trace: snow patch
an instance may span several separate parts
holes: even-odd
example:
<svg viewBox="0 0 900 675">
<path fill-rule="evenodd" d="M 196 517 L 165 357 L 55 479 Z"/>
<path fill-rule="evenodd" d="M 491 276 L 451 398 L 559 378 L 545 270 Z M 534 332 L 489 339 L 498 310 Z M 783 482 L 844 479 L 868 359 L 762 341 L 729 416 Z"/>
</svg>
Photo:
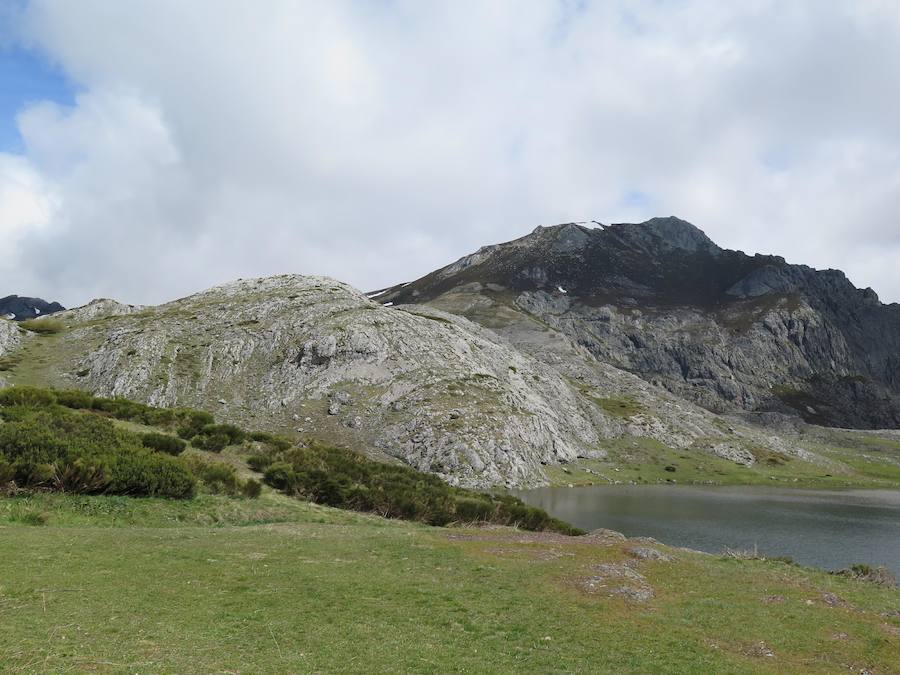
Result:
<svg viewBox="0 0 900 675">
<path fill-rule="evenodd" d="M 366 294 L 366 297 L 370 299 L 378 297 L 386 293 L 391 289 L 386 289 L 381 291 L 372 293 Z"/>
<path fill-rule="evenodd" d="M 388 303 L 383 303 L 383 306 L 386 307 L 391 307 L 395 304 L 392 302 L 386 302 Z"/>
<path fill-rule="evenodd" d="M 564 293 L 562 294 L 567 294 L 567 290 L 560 286 L 556 287 L 558 288 L 559 292 Z"/>
</svg>

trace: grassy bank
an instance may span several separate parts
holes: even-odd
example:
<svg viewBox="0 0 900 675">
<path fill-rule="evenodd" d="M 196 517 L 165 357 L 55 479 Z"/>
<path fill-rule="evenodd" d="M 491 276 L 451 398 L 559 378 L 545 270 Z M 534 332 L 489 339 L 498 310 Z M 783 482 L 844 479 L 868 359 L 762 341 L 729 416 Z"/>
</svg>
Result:
<svg viewBox="0 0 900 675">
<path fill-rule="evenodd" d="M 435 528 L 303 503 L 267 490 L 258 501 L 206 495 L 187 501 L 97 496 L 48 495 L 0 500 L 0 663 L 7 672 L 165 672 L 448 671 L 500 672 L 593 671 L 682 673 L 689 672 L 897 672 L 900 668 L 900 616 L 900 592 L 775 562 L 722 559 L 614 537 L 591 539 L 507 529 Z M 650 598 L 618 594 L 622 584 L 650 591 Z M 22 513 L 43 513 L 45 525 L 25 525 Z M 671 560 L 641 560 L 647 547 L 670 556 Z"/>
<path fill-rule="evenodd" d="M 874 434 L 812 427 L 804 441 L 805 446 L 814 451 L 820 459 L 815 462 L 754 448 L 754 464 L 746 466 L 715 456 L 708 451 L 696 449 L 672 449 L 653 439 L 640 437 L 628 437 L 605 441 L 606 458 L 601 460 L 579 460 L 573 464 L 547 467 L 548 478 L 553 485 L 657 484 L 666 483 L 705 485 L 744 485 L 831 489 L 864 488 L 900 488 L 900 439 L 880 437 Z"/>
</svg>

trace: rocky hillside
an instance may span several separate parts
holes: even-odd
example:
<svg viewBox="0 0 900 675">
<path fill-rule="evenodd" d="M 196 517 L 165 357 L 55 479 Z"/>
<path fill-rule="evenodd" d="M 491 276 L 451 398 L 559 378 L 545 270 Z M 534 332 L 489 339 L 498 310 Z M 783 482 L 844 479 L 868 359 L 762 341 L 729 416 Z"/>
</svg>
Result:
<svg viewBox="0 0 900 675">
<path fill-rule="evenodd" d="M 80 388 L 103 396 L 123 396 L 161 406 L 187 406 L 206 409 L 247 429 L 274 429 L 298 439 L 316 439 L 346 446 L 388 461 L 399 460 L 456 484 L 475 487 L 532 485 L 553 482 L 703 482 L 816 481 L 844 485 L 883 484 L 884 453 L 878 453 L 875 470 L 859 471 L 853 451 L 834 452 L 834 442 L 775 412 L 765 416 L 766 425 L 718 415 L 632 373 L 598 359 L 585 343 L 554 327 L 553 314 L 528 311 L 523 298 L 496 284 L 467 283 L 433 298 L 434 305 L 394 305 L 327 278 L 284 276 L 237 281 L 157 307 L 137 307 L 103 299 L 54 315 L 49 329 L 30 333 L 12 322 L 3 322 L 2 375 L 9 384 Z M 566 311 L 565 294 L 547 296 L 560 316 Z"/>
<path fill-rule="evenodd" d="M 0 299 L 0 317 L 3 317 L 14 320 L 26 320 L 41 316 L 61 311 L 65 308 L 57 302 L 48 302 L 40 298 L 22 297 L 15 295 L 11 295 Z"/>
<path fill-rule="evenodd" d="M 782 258 L 721 249 L 696 227 L 676 218 L 659 218 L 638 224 L 598 225 L 568 224 L 538 229 L 519 240 L 484 248 L 414 282 L 369 295 L 386 304 L 427 303 L 468 317 L 501 333 L 516 345 L 529 347 L 535 332 L 521 329 L 530 320 L 564 337 L 602 363 L 640 378 L 716 412 L 775 411 L 799 414 L 809 422 L 855 428 L 900 428 L 900 306 L 882 304 L 872 289 L 857 290 L 841 272 L 789 264 Z M 569 368 L 570 359 L 558 357 Z"/>
<path fill-rule="evenodd" d="M 575 386 L 557 370 L 516 349 L 494 333 L 463 318 L 423 306 L 390 309 L 343 284 L 324 278 L 284 276 L 235 282 L 158 307 L 139 309 L 105 301 L 56 315 L 69 326 L 62 334 L 31 339 L 31 371 L 32 382 L 84 388 L 101 395 L 130 397 L 159 405 L 188 405 L 215 409 L 218 415 L 249 427 L 275 424 L 285 430 L 327 438 L 402 459 L 413 466 L 465 485 L 524 485 L 544 481 L 543 466 L 603 455 L 601 440 L 629 433 L 667 436 L 676 445 L 718 433 L 709 415 L 673 399 L 662 421 L 649 413 L 631 420 L 605 409 L 585 394 L 590 385 Z"/>
</svg>

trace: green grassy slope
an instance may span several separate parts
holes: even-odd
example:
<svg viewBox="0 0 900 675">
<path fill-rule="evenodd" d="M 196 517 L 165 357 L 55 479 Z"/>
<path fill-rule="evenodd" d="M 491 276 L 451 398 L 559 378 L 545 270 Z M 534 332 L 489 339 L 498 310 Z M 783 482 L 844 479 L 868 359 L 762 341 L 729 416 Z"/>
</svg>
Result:
<svg viewBox="0 0 900 675">
<path fill-rule="evenodd" d="M 606 458 L 602 460 L 581 460 L 566 466 L 548 467 L 547 474 L 552 485 L 603 485 L 612 483 L 641 484 L 671 483 L 705 485 L 766 485 L 784 487 L 831 489 L 860 488 L 900 488 L 900 439 L 880 438 L 871 434 L 820 428 L 811 432 L 815 436 L 806 442 L 819 456 L 828 460 L 828 464 L 816 463 L 751 447 L 756 460 L 752 466 L 744 466 L 697 449 L 672 449 L 653 439 L 626 437 L 605 442 Z"/>
<path fill-rule="evenodd" d="M 651 546 L 675 557 L 674 561 L 635 561 L 632 565 L 655 595 L 643 604 L 608 594 L 620 581 L 602 580 L 590 591 L 587 580 L 632 558 L 627 550 L 647 542 L 599 541 L 506 529 L 433 528 L 306 504 L 268 491 L 257 501 L 205 495 L 189 502 L 97 496 L 45 495 L 0 499 L 0 668 L 8 672 L 384 672 L 388 671 L 745 673 L 758 672 L 898 672 L 900 668 L 900 620 L 900 592 L 781 563 L 733 560 Z M 22 524 L 22 513 L 45 513 L 48 524 L 38 527 Z"/>
</svg>

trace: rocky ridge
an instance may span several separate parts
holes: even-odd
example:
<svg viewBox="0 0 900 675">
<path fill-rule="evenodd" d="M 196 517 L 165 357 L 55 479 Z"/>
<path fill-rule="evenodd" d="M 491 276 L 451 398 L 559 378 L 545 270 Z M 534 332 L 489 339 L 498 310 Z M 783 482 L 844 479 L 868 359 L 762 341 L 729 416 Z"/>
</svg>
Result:
<svg viewBox="0 0 900 675">
<path fill-rule="evenodd" d="M 516 327 L 524 315 L 586 349 L 595 360 L 627 372 L 715 412 L 792 412 L 810 422 L 846 427 L 875 428 L 900 426 L 900 305 L 882 305 L 872 289 L 856 289 L 841 272 L 788 264 L 784 259 L 721 249 L 696 227 L 676 218 L 656 218 L 644 223 L 589 227 L 577 223 L 541 228 L 518 240 L 488 247 L 413 282 L 384 290 L 377 299 L 399 305 L 409 302 L 427 303 L 460 313 L 495 329 L 519 346 Z"/>
</svg>

